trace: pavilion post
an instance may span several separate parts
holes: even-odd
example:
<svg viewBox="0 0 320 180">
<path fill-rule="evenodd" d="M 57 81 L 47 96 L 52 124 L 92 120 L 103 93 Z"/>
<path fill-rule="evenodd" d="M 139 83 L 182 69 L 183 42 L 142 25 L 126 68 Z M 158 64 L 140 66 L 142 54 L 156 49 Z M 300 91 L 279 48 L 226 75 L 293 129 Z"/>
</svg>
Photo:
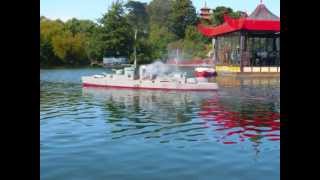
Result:
<svg viewBox="0 0 320 180">
<path fill-rule="evenodd" d="M 212 39 L 212 46 L 213 58 L 212 56 L 213 60 L 214 65 L 215 64 L 217 60 L 216 57 L 217 57 L 216 54 L 216 39 L 214 36 Z"/>
<path fill-rule="evenodd" d="M 214 63 L 215 67 L 218 61 L 219 61 L 218 58 L 218 41 L 217 37 L 213 37 L 212 40 L 213 45 L 212 43 L 214 50 L 214 60 L 215 62 L 214 61 L 215 65 Z"/>
<path fill-rule="evenodd" d="M 245 60 L 244 53 L 244 49 L 245 37 L 243 32 L 240 32 L 240 72 L 243 72 L 243 66 L 244 62 L 243 61 Z"/>
</svg>

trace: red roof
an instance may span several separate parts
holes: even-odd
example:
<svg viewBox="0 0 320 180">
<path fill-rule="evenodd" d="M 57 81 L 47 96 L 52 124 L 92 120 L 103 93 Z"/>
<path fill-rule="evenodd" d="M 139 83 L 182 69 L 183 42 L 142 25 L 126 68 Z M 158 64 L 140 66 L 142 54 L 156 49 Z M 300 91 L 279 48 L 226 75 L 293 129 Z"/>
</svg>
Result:
<svg viewBox="0 0 320 180">
<path fill-rule="evenodd" d="M 227 15 L 224 16 L 224 23 L 218 26 L 209 26 L 201 24 L 198 24 L 198 29 L 203 35 L 211 37 L 220 35 L 225 34 L 231 32 L 242 30 L 263 31 L 270 31 L 279 32 L 280 30 L 280 18 L 273 14 L 262 4 L 260 4 L 251 15 L 247 17 L 243 17 L 236 19 L 232 18 Z"/>
</svg>

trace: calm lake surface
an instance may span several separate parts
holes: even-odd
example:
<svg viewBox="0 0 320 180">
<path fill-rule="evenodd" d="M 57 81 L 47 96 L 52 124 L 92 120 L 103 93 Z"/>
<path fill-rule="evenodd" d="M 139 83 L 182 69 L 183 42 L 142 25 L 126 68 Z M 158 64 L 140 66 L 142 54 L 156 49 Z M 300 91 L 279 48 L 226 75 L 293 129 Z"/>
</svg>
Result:
<svg viewBox="0 0 320 180">
<path fill-rule="evenodd" d="M 280 180 L 280 90 L 279 79 L 264 81 L 258 79 L 255 84 L 252 80 L 242 79 L 222 86 L 220 91 L 206 92 L 131 90 L 99 88 L 82 88 L 80 81 L 80 76 L 101 73 L 105 69 L 69 69 L 41 70 L 40 109 L 40 166 L 41 180 L 159 180 L 175 180 L 179 179 L 190 180 Z"/>
</svg>

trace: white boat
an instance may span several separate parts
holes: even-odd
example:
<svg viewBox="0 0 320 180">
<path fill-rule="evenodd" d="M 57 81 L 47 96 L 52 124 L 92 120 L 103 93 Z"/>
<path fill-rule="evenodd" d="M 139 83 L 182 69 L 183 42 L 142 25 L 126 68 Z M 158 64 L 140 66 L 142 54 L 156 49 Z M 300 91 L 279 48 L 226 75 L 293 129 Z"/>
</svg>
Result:
<svg viewBox="0 0 320 180">
<path fill-rule="evenodd" d="M 173 73 L 165 75 L 158 75 L 150 74 L 146 73 L 146 66 L 140 66 L 139 75 L 137 72 L 135 66 L 127 67 L 123 69 L 117 70 L 111 74 L 105 74 L 89 76 L 85 76 L 81 78 L 83 86 L 95 86 L 104 87 L 127 88 L 141 89 L 166 90 L 194 90 L 198 91 L 209 90 L 218 90 L 218 85 L 214 82 L 210 82 L 201 78 L 194 77 L 188 78 L 186 77 L 186 73 Z"/>
</svg>

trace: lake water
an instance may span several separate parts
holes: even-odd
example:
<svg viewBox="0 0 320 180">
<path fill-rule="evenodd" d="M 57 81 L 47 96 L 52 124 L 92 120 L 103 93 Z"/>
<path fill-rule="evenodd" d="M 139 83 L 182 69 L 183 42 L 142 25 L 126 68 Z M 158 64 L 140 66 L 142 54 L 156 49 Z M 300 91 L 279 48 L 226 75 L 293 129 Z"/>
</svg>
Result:
<svg viewBox="0 0 320 180">
<path fill-rule="evenodd" d="M 237 80 L 228 85 L 222 85 L 220 91 L 206 92 L 131 90 L 99 88 L 82 88 L 79 78 L 84 75 L 90 75 L 103 72 L 103 69 L 87 69 L 69 69 L 41 70 L 40 109 L 40 168 L 41 180 L 159 180 L 174 180 L 178 179 L 193 180 L 280 180 L 280 93 L 279 80 L 267 80 L 268 83 L 245 83 L 254 81 L 245 79 Z M 258 79 L 257 82 L 265 82 Z"/>
</svg>

